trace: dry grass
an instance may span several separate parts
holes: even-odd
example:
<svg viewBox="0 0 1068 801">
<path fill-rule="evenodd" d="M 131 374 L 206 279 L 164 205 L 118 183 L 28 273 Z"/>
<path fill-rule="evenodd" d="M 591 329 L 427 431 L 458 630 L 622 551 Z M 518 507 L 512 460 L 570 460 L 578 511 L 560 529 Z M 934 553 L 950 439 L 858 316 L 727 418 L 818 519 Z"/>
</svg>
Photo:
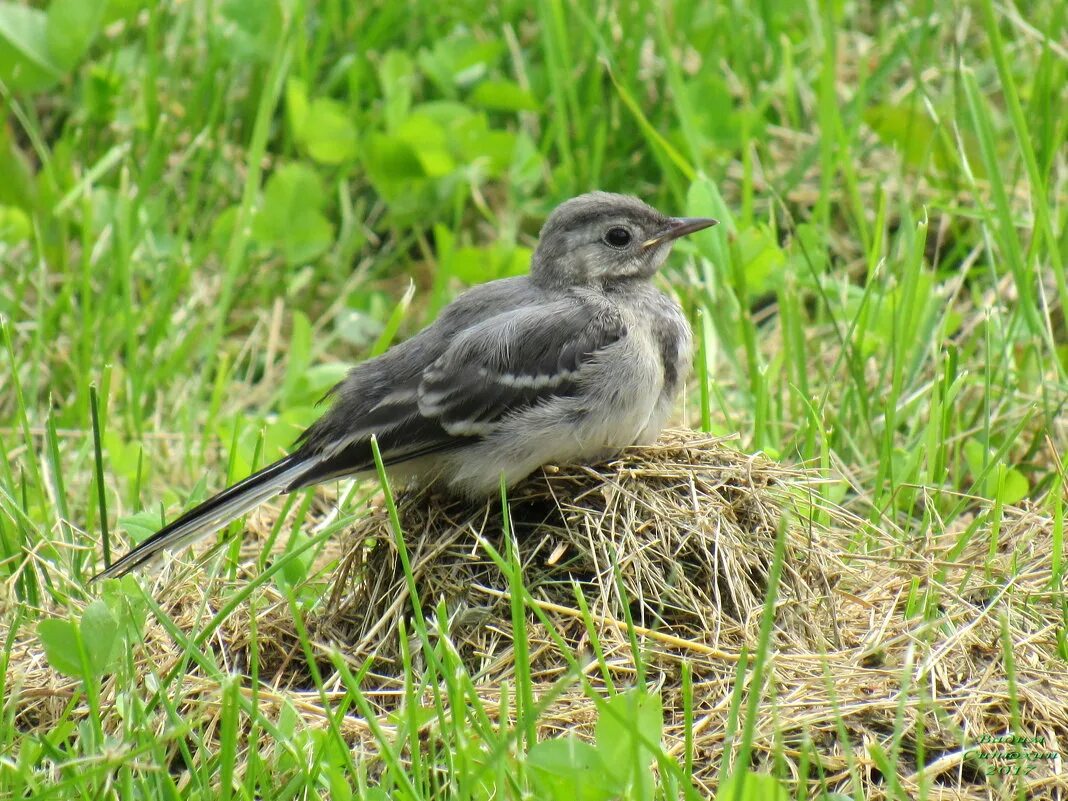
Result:
<svg viewBox="0 0 1068 801">
<path fill-rule="evenodd" d="M 849 792 L 851 772 L 869 799 L 885 798 L 885 778 L 878 768 L 875 743 L 896 757 L 905 796 L 920 794 L 919 752 L 930 798 L 1060 798 L 1068 791 L 1062 759 L 1038 759 L 1028 775 L 986 777 L 976 739 L 1015 733 L 1044 738 L 1041 751 L 1068 753 L 1068 675 L 1056 668 L 1063 599 L 1050 591 L 1051 522 L 1031 509 L 1006 509 L 993 554 L 984 536 L 950 560 L 959 532 L 906 546 L 848 513 L 820 503 L 814 476 L 737 452 L 706 436 L 674 431 L 654 447 L 635 449 L 605 466 L 551 470 L 517 488 L 510 497 L 511 521 L 527 588 L 571 653 L 588 662 L 584 681 L 596 688 L 605 686 L 575 594 L 583 593 L 614 685 L 633 683 L 635 666 L 625 615 L 633 616 L 648 678 L 664 695 L 667 751 L 680 758 L 684 747 L 681 665 L 693 667 L 695 778 L 711 790 L 725 744 L 726 720 L 740 654 L 755 647 L 777 528 L 784 526 L 786 555 L 767 670 L 768 684 L 758 710 L 753 759 L 757 767 L 779 758 L 793 775 L 805 749 L 818 755 L 824 786 Z M 499 504 L 468 505 L 415 495 L 400 497 L 398 508 L 414 575 L 428 621 L 444 601 L 450 642 L 463 659 L 491 714 L 496 710 L 502 681 L 513 677 L 509 583 L 480 543 L 505 550 Z M 351 531 L 325 602 L 309 619 L 315 647 L 325 656 L 336 647 L 354 664 L 376 657 L 368 691 L 386 729 L 400 689 L 399 629 L 412 607 L 387 516 L 379 507 Z M 263 586 L 235 611 L 211 643 L 219 662 L 237 671 L 246 669 L 251 615 L 255 615 L 261 678 L 272 687 L 257 694 L 261 706 L 291 705 L 313 726 L 325 725 L 321 694 L 313 688 L 288 605 L 272 586 Z M 48 669 L 31 630 L 19 631 L 7 673 L 19 723 L 26 730 L 47 731 L 70 702 L 75 685 Z M 166 568 L 157 595 L 180 627 L 190 631 L 225 588 Z M 543 732 L 591 732 L 596 710 L 581 682 L 574 682 L 542 720 Z M 535 691 L 547 691 L 568 669 L 550 632 L 532 616 L 528 629 Z M 217 715 L 220 687 L 192 666 L 183 681 L 184 715 Z M 137 658 L 164 674 L 180 664 L 184 651 L 152 621 Z M 342 729 L 366 755 L 376 752 L 366 721 L 349 714 Z M 343 691 L 338 681 L 327 679 L 327 702 Z M 1006 746 L 983 746 L 988 753 L 1009 751 Z"/>
</svg>

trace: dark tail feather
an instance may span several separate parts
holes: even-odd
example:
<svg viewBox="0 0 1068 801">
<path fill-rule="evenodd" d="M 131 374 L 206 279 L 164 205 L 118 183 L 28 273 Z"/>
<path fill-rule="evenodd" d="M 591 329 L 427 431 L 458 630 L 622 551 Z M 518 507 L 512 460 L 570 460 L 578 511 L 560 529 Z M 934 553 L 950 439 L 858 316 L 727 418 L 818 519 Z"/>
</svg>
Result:
<svg viewBox="0 0 1068 801">
<path fill-rule="evenodd" d="M 315 463 L 314 456 L 310 461 L 306 455 L 293 454 L 274 463 L 205 501 L 168 524 L 96 576 L 90 581 L 121 576 L 153 559 L 163 551 L 187 545 L 222 528 L 235 519 L 274 496 L 283 492 Z"/>
</svg>

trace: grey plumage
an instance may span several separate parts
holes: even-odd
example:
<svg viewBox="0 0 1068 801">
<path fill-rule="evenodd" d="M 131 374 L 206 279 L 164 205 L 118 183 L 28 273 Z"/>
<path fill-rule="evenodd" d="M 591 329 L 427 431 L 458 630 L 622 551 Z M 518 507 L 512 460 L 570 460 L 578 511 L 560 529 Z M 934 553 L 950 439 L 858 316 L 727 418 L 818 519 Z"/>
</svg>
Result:
<svg viewBox="0 0 1068 801">
<path fill-rule="evenodd" d="M 456 299 L 432 325 L 378 357 L 356 366 L 331 392 L 332 407 L 299 437 L 291 454 L 180 516 L 97 576 L 120 576 L 167 549 L 182 546 L 213 532 L 273 496 L 342 476 L 357 475 L 374 469 L 370 440 L 375 436 L 386 464 L 408 482 L 438 485 L 451 492 L 477 498 L 495 493 L 502 474 L 510 486 L 545 464 L 596 459 L 628 445 L 653 441 L 667 420 L 690 364 L 693 336 L 678 304 L 653 287 L 651 280 L 678 237 L 715 224 L 714 220 L 667 217 L 633 197 L 596 192 L 568 200 L 552 213 L 542 229 L 529 276 L 505 279 L 474 287 Z"/>
</svg>

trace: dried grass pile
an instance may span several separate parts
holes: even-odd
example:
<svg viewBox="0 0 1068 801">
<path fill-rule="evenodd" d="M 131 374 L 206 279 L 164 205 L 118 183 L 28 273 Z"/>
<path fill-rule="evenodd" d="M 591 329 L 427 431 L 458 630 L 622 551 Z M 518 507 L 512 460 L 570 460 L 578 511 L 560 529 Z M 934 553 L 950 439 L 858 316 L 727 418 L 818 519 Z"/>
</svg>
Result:
<svg viewBox="0 0 1068 801">
<path fill-rule="evenodd" d="M 397 513 L 420 599 L 429 617 L 443 600 L 450 619 L 449 634 L 475 673 L 508 659 L 512 641 L 502 625 L 510 621 L 509 581 L 483 543 L 504 555 L 509 545 L 509 529 L 527 589 L 542 607 L 558 615 L 578 614 L 577 591 L 582 593 L 594 618 L 623 622 L 629 614 L 636 625 L 674 637 L 716 645 L 728 620 L 749 621 L 762 611 L 776 535 L 787 496 L 804 482 L 805 474 L 729 449 L 713 437 L 675 434 L 652 447 L 631 450 L 624 457 L 601 466 L 545 471 L 510 491 L 507 523 L 500 502 L 473 504 L 414 493 L 398 498 Z M 381 507 L 353 530 L 353 542 L 334 580 L 332 597 L 318 629 L 324 638 L 343 643 L 356 658 L 375 654 L 383 671 L 398 654 L 398 623 L 412 614 L 408 588 L 387 511 Z M 810 645 L 823 639 L 811 613 L 841 568 L 824 559 L 824 551 L 810 549 L 807 535 L 788 529 L 786 570 L 780 589 L 783 644 Z M 578 646 L 584 626 L 578 617 L 563 630 L 573 632 Z"/>
<path fill-rule="evenodd" d="M 898 796 L 963 799 L 1067 797 L 1063 758 L 1012 761 L 1010 745 L 976 745 L 980 738 L 1019 734 L 1039 738 L 1046 754 L 1068 754 L 1068 677 L 1064 639 L 1065 597 L 1051 586 L 1052 521 L 1033 509 L 1000 509 L 994 552 L 981 517 L 969 539 L 963 529 L 912 544 L 821 501 L 815 476 L 734 451 L 719 439 L 673 431 L 652 448 L 633 449 L 608 464 L 545 471 L 510 493 L 510 523 L 525 585 L 572 654 L 589 655 L 589 638 L 575 592 L 582 591 L 615 686 L 632 684 L 636 667 L 625 620 L 634 619 L 649 681 L 663 693 L 667 751 L 680 757 L 686 747 L 680 674 L 685 661 L 692 669 L 696 781 L 712 791 L 725 743 L 727 717 L 741 653 L 755 649 L 777 529 L 783 526 L 786 549 L 764 691 L 757 712 L 753 765 L 795 774 L 807 760 L 809 794 L 825 787 L 876 799 L 889 797 L 879 750 L 897 754 Z M 509 581 L 487 553 L 486 543 L 504 554 L 508 546 L 499 502 L 473 505 L 407 494 L 398 499 L 398 516 L 423 610 L 433 619 L 442 601 L 449 619 L 439 623 L 465 662 L 491 716 L 497 710 L 502 682 L 514 676 Z M 398 698 L 401 621 L 411 616 L 411 602 L 388 514 L 378 505 L 336 546 L 339 559 L 321 603 L 308 622 L 318 649 L 343 651 L 355 666 L 375 656 L 367 691 L 387 727 Z M 261 705 L 292 706 L 313 726 L 325 725 L 321 696 L 312 686 L 289 606 L 273 586 L 265 584 L 236 609 L 211 642 L 221 664 L 244 670 L 252 622 L 258 633 L 260 677 L 273 687 L 258 694 Z M 18 632 L 8 668 L 16 719 L 25 730 L 44 730 L 64 712 L 75 686 L 46 667 L 30 627 Z M 224 592 L 195 572 L 167 568 L 153 592 L 181 627 L 192 630 Z M 596 708 L 577 684 L 555 700 L 542 722 L 543 734 L 592 733 Z M 530 660 L 536 695 L 549 691 L 568 664 L 541 622 L 529 614 Z M 217 715 L 220 686 L 192 665 L 182 682 L 184 716 Z M 181 649 L 158 624 L 151 624 L 138 659 L 164 673 L 183 663 Z M 363 755 L 377 752 L 365 721 L 349 714 L 342 727 Z M 586 675 L 595 688 L 604 683 L 594 662 Z M 1022 769 L 1004 776 L 988 775 L 998 764 Z M 114 691 L 105 684 L 102 702 Z"/>
</svg>

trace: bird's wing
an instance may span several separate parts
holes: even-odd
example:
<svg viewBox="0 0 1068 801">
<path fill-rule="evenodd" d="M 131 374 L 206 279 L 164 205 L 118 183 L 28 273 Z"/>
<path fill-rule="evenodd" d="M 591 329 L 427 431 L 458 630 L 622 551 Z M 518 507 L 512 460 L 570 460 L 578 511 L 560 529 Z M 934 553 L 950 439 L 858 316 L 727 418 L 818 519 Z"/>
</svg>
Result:
<svg viewBox="0 0 1068 801">
<path fill-rule="evenodd" d="M 419 408 L 422 415 L 436 420 L 445 432 L 454 437 L 484 436 L 492 433 L 500 421 L 523 409 L 537 405 L 552 397 L 570 397 L 579 393 L 583 368 L 594 356 L 626 335 L 625 324 L 616 313 L 569 300 L 488 321 L 465 334 L 423 374 L 419 389 Z"/>
<path fill-rule="evenodd" d="M 626 335 L 626 325 L 619 315 L 603 305 L 572 299 L 545 303 L 491 317 L 463 331 L 417 378 L 394 387 L 359 420 L 353 420 L 345 435 L 324 446 L 317 461 L 287 488 L 294 489 L 374 467 L 369 439 L 376 436 L 385 464 L 392 464 L 461 446 L 492 434 L 503 419 L 554 397 L 573 396 L 580 391 L 583 367 L 600 352 Z"/>
</svg>

